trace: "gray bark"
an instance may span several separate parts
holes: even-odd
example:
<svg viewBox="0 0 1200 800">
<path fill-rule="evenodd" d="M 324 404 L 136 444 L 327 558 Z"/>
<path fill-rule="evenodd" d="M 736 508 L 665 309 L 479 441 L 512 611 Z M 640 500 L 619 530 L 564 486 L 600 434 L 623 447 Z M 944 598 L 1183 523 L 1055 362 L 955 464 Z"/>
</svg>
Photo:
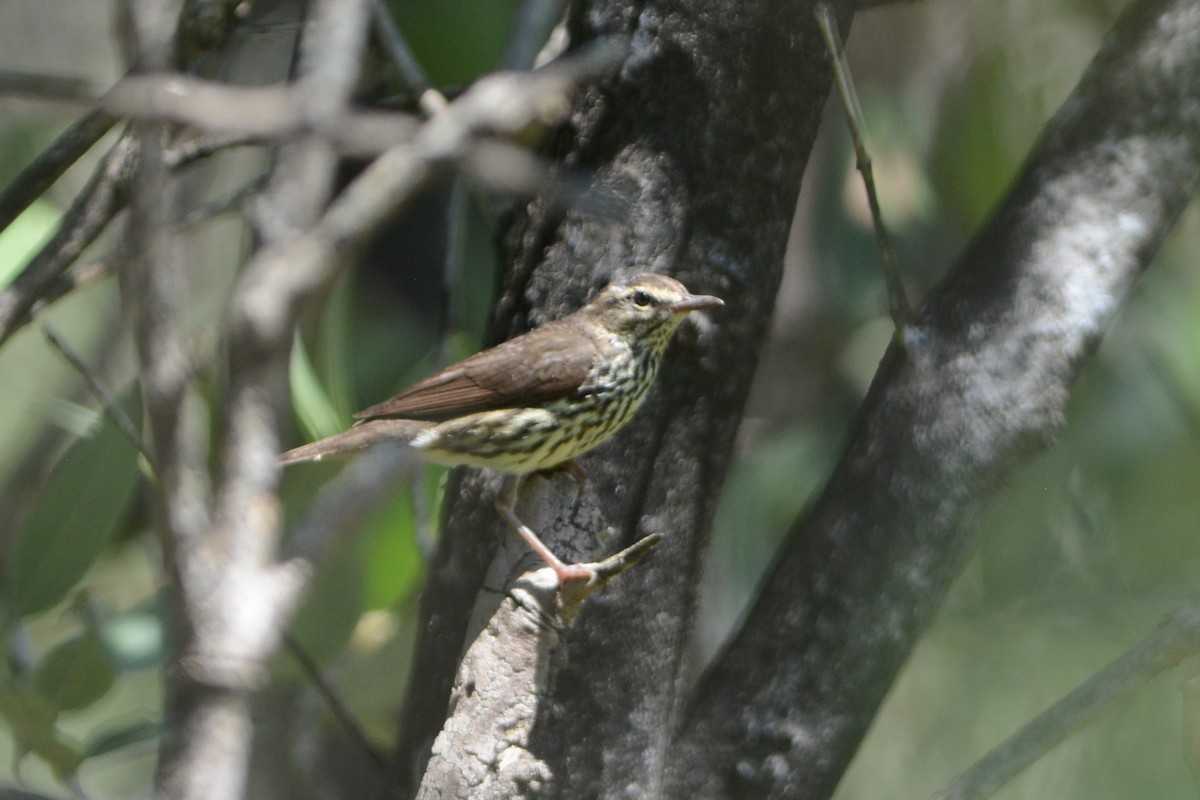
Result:
<svg viewBox="0 0 1200 800">
<path fill-rule="evenodd" d="M 1130 287 L 1157 249 L 1200 180 L 1200 6 L 1192 0 L 1135 3 L 1110 36 L 1077 90 L 1052 123 L 1008 198 L 894 342 L 880 367 L 839 467 L 817 504 L 794 527 L 786 548 L 743 627 L 688 697 L 684 664 L 700 560 L 735 430 L 770 312 L 796 191 L 828 82 L 825 57 L 806 2 L 592 3 L 574 10 L 570 30 L 577 41 L 606 31 L 632 34 L 631 52 L 618 77 L 581 97 L 556 155 L 560 165 L 593 173 L 596 186 L 625 200 L 617 214 L 577 209 L 560 214 L 537 201 L 517 214 L 508 234 L 509 254 L 493 339 L 561 314 L 618 271 L 648 268 L 676 274 L 693 290 L 723 296 L 727 309 L 674 345 L 649 407 L 613 442 L 583 462 L 593 480 L 580 508 L 597 509 L 622 545 L 651 530 L 666 538 L 650 560 L 586 604 L 575 628 L 541 654 L 557 666 L 534 690 L 536 720 L 519 748 L 534 768 L 512 796 L 829 797 L 894 678 L 970 550 L 981 506 L 1023 458 L 1054 440 L 1071 386 Z M 493 519 L 486 481 L 471 475 L 452 483 L 445 544 L 431 578 L 403 756 L 417 774 L 442 719 L 469 609 L 501 528 Z M 595 554 L 596 542 L 573 542 L 584 556 Z M 531 696 L 526 683 L 507 702 Z M 496 736 L 480 727 L 478 744 Z M 562 499 L 553 491 L 533 505 Z"/>
<path fill-rule="evenodd" d="M 1192 0 L 1156 0 L 1133 4 L 1113 30 L 1076 89 L 1050 124 L 1007 198 L 887 352 L 866 399 L 838 469 L 812 511 L 794 525 L 789 544 L 743 627 L 701 683 L 672 756 L 670 796 L 823 798 L 830 796 L 897 673 L 970 551 L 981 506 L 1026 455 L 1051 443 L 1061 424 L 1071 387 L 1130 288 L 1159 247 L 1200 182 L 1200 5 Z"/>
<path fill-rule="evenodd" d="M 589 514 L 593 503 L 614 535 L 560 543 L 588 561 L 652 532 L 665 538 L 647 560 L 587 603 L 554 659 L 558 667 L 528 745 L 548 774 L 542 796 L 654 796 L 662 792 L 665 765 L 679 714 L 701 556 L 760 347 L 766 334 L 803 168 L 830 84 L 827 61 L 809 2 L 707 2 L 597 3 L 576 7 L 569 21 L 575 43 L 606 34 L 630 35 L 630 50 L 616 77 L 581 94 L 554 156 L 562 167 L 592 175 L 597 202 L 563 212 L 538 201 L 519 212 L 508 230 L 508 254 L 493 341 L 571 310 L 615 274 L 647 269 L 676 275 L 694 292 L 719 295 L 727 306 L 678 333 L 648 404 L 621 434 L 581 462 L 591 477 L 581 507 Z M 425 619 L 398 761 L 406 771 L 401 785 L 421 774 L 425 751 L 441 727 L 470 608 L 503 527 L 496 520 L 487 478 L 474 475 L 451 481 L 443 551 L 432 566 L 423 614 Z"/>
</svg>

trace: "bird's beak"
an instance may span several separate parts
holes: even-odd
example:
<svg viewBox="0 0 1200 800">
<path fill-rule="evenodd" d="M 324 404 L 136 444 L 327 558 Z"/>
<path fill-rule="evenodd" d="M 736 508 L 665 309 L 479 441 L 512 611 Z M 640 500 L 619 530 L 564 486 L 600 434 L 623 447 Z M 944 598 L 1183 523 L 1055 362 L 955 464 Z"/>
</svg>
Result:
<svg viewBox="0 0 1200 800">
<path fill-rule="evenodd" d="M 698 295 L 689 295 L 688 297 L 676 302 L 672 305 L 671 310 L 676 313 L 687 313 L 694 310 L 724 306 L 724 302 L 719 298 L 714 296 Z"/>
</svg>

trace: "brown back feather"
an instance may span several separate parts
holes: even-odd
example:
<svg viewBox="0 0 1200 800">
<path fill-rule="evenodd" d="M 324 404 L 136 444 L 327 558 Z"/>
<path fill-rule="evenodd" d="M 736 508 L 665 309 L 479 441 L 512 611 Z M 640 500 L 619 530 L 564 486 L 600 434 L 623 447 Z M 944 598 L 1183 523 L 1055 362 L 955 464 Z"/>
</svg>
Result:
<svg viewBox="0 0 1200 800">
<path fill-rule="evenodd" d="M 490 410 L 537 405 L 570 395 L 585 381 L 597 354 L 597 345 L 580 325 L 568 324 L 569 317 L 553 322 L 449 366 L 406 389 L 390 399 L 354 414 L 359 423 L 378 418 L 401 418 L 440 421 L 456 416 Z"/>
</svg>

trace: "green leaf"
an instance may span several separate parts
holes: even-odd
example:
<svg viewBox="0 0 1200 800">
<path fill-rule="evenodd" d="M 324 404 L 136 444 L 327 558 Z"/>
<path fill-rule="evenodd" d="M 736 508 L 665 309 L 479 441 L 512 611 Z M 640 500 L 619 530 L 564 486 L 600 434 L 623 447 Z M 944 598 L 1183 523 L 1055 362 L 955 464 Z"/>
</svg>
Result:
<svg viewBox="0 0 1200 800">
<path fill-rule="evenodd" d="M 345 426 L 328 394 L 323 389 L 299 334 L 294 339 L 290 360 L 289 377 L 294 410 L 305 434 L 313 441 L 342 431 Z"/>
<path fill-rule="evenodd" d="M 297 614 L 292 626 L 294 636 L 318 663 L 323 662 L 341 650 L 351 635 L 364 609 L 364 559 L 361 545 L 353 544 L 339 549 L 315 578 L 311 592 Z M 296 665 L 286 656 L 280 665 L 285 675 Z"/>
<path fill-rule="evenodd" d="M 16 276 L 21 273 L 29 260 L 49 237 L 58 223 L 60 215 L 55 205 L 39 199 L 32 204 L 14 220 L 8 228 L 0 232 L 0 289 L 6 288 Z"/>
<path fill-rule="evenodd" d="M 366 553 L 365 564 L 365 601 L 368 609 L 388 608 L 398 600 L 413 593 L 424 576 L 424 561 L 417 543 L 415 520 L 412 505 L 413 488 L 406 483 L 381 504 L 364 528 L 360 536 Z"/>
<path fill-rule="evenodd" d="M 352 348 L 351 323 L 357 312 L 354 301 L 354 282 L 349 275 L 335 284 L 321 314 L 313 347 L 314 369 L 332 405 L 341 420 L 358 409 L 353 397 L 349 367 L 354 361 L 349 357 Z"/>
<path fill-rule="evenodd" d="M 36 503 L 16 535 L 4 575 L 4 591 L 8 612 L 18 617 L 33 614 L 55 605 L 77 584 L 110 541 L 136 488 L 139 470 L 137 449 L 107 417 L 103 417 L 90 436 L 79 439 L 59 459 Z M 140 392 L 130 391 L 121 406 L 136 425 L 140 417 Z"/>
<path fill-rule="evenodd" d="M 100 637 L 91 629 L 71 638 L 58 645 L 39 661 L 34 676 L 34 685 L 39 694 L 61 712 L 75 710 L 86 707 L 102 697 L 111 689 L 115 681 L 113 666 Z"/>
<path fill-rule="evenodd" d="M 34 753 L 49 765 L 60 779 L 68 778 L 76 772 L 82 757 L 77 747 L 63 736 L 56 726 L 57 710 L 48 701 L 34 693 L 25 693 L 6 685 L 0 685 L 0 713 L 8 722 L 16 747 L 15 763 L 19 763 L 28 753 Z"/>
</svg>

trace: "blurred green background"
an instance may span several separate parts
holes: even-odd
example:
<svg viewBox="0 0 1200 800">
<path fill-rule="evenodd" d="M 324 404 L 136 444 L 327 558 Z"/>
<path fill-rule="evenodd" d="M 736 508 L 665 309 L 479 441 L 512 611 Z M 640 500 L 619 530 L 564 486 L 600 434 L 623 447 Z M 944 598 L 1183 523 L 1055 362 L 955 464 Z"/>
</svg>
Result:
<svg viewBox="0 0 1200 800">
<path fill-rule="evenodd" d="M 1200 272 L 1195 263 L 1200 227 L 1193 208 L 1136 290 L 1077 387 L 1060 443 L 1022 470 L 993 506 L 976 554 L 898 681 L 837 798 L 926 797 L 1028 719 L 1153 629 L 1169 610 L 1195 600 L 1200 568 Z M 138 418 L 131 350 L 115 282 L 108 278 L 55 305 L 0 351 L 0 543 L 5 656 L 0 677 L 0 787 L 21 779 L 52 796 L 69 794 L 59 777 L 74 774 L 96 797 L 144 795 L 153 763 L 162 652 L 159 550 L 144 513 L 145 470 L 132 446 L 101 417 L 80 379 L 42 336 L 47 323 L 73 345 Z M 1005 189 L 1045 121 L 1064 99 L 1123 3 L 1101 0 L 929 0 L 859 14 L 849 44 L 885 212 L 913 296 L 935 282 Z M 777 313 L 720 508 L 704 589 L 696 661 L 708 659 L 744 609 L 780 537 L 827 475 L 890 332 L 876 251 L 840 111 L 833 103 L 805 177 Z M 297 441 L 341 429 L 355 408 L 377 401 L 431 368 L 477 348 L 493 290 L 492 205 L 468 187 L 443 188 L 412 212 L 405 231 L 334 291 L 319 317 L 298 334 L 293 367 Z M 294 629 L 381 750 L 394 735 L 430 532 L 418 520 L 436 519 L 439 473 L 430 470 L 415 496 L 402 489 L 324 573 Z M 1195 671 L 1187 664 L 1162 676 L 1002 790 L 1000 798 L 1191 798 L 1187 704 L 1180 687 Z M 311 797 L 367 768 L 337 728 L 292 659 L 282 654 L 259 714 L 264 730 L 254 796 Z M 111 28 L 107 3 L 18 1 L 0 4 L 0 68 L 88 75 L 103 85 L 118 73 L 112 44 L 93 32 Z M 407 0 L 394 6 L 397 20 L 436 84 L 458 87 L 500 60 L 517 0 Z M 184 233 L 195 277 L 196 330 L 215 324 L 247 239 L 237 219 L 228 217 Z M 0 185 L 10 181 L 72 118 L 62 109 L 0 99 Z M 0 237 L 0 285 L 8 283 L 85 179 L 94 154 Z M 262 155 L 241 153 L 187 175 L 191 196 L 215 197 L 253 176 Z M 289 515 L 299 514 L 336 467 L 314 466 L 289 471 L 284 493 Z M 263 50 L 286 53 L 290 34 L 275 28 L 247 36 L 238 44 L 241 69 L 261 80 Z M 295 766 L 299 752 L 320 754 L 306 762 L 318 781 Z M 449 224 L 442 210 L 448 202 L 464 210 Z M 116 240 L 104 239 L 89 257 L 110 253 Z M 217 371 L 205 378 L 209 392 L 221 390 Z"/>
</svg>

